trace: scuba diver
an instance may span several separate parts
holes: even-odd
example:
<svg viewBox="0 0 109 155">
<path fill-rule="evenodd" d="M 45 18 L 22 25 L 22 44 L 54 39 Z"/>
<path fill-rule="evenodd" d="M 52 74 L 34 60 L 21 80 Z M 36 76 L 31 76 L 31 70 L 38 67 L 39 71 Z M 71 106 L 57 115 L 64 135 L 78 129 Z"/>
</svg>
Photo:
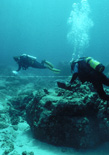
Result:
<svg viewBox="0 0 109 155">
<path fill-rule="evenodd" d="M 12 72 L 15 74 L 17 74 L 21 69 L 25 70 L 29 68 L 29 67 L 41 69 L 48 69 L 54 72 L 54 73 L 58 73 L 61 71 L 58 69 L 54 68 L 52 64 L 49 62 L 45 60 L 44 59 L 41 63 L 37 61 L 37 58 L 26 54 L 22 54 L 21 56 L 15 56 L 12 58 L 16 61 L 18 65 L 18 69 L 15 71 Z"/>
<path fill-rule="evenodd" d="M 73 73 L 72 77 L 70 81 L 70 82 L 67 83 L 57 82 L 58 87 L 69 90 L 72 90 L 72 86 L 71 86 L 74 81 L 78 77 L 81 82 L 83 83 L 87 81 L 88 82 L 92 83 L 94 87 L 97 91 L 99 95 L 99 96 L 101 99 L 109 101 L 109 95 L 106 94 L 103 88 L 103 85 L 109 86 L 109 78 L 107 77 L 106 76 L 103 72 L 105 68 L 101 63 L 97 61 L 90 57 L 82 57 L 84 58 L 80 58 L 74 61 L 71 61 L 71 70 Z"/>
</svg>

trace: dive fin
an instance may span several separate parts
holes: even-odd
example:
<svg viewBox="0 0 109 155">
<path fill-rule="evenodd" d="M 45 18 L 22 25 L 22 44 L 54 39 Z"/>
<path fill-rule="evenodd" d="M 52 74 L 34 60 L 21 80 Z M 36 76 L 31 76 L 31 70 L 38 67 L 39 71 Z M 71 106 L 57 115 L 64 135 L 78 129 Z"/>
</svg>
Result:
<svg viewBox="0 0 109 155">
<path fill-rule="evenodd" d="M 45 66 L 52 68 L 54 67 L 53 64 L 52 64 L 48 61 L 46 61 L 44 62 Z"/>
<path fill-rule="evenodd" d="M 72 91 L 72 86 L 70 85 L 71 86 L 66 86 L 66 84 L 62 82 L 57 82 L 58 87 L 64 89 Z"/>
<path fill-rule="evenodd" d="M 60 70 L 55 68 L 51 68 L 51 70 L 55 73 L 60 73 Z"/>
<path fill-rule="evenodd" d="M 55 73 L 60 73 L 60 70 L 55 68 L 54 67 L 50 62 L 46 61 L 44 62 L 44 66 Z"/>
</svg>

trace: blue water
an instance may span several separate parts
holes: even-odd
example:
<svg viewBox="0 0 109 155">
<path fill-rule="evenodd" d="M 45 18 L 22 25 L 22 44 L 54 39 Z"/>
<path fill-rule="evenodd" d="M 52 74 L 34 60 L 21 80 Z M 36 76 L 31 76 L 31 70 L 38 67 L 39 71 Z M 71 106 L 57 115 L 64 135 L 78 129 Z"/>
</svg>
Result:
<svg viewBox="0 0 109 155">
<path fill-rule="evenodd" d="M 58 62 L 63 61 L 71 61 L 73 53 L 77 56 L 91 56 L 100 61 L 106 65 L 109 65 L 109 0 L 49 0 L 0 0 L 0 64 L 12 65 L 16 65 L 13 59 L 13 56 L 20 55 L 24 53 L 35 56 L 37 57 L 39 61 L 43 59 L 46 59 L 50 61 L 54 64 L 58 64 Z M 73 10 L 74 14 L 75 12 L 71 6 L 75 3 L 79 5 L 77 16 L 71 25 L 68 25 L 68 20 Z M 84 8 L 83 14 L 81 14 L 81 1 L 87 2 L 90 11 Z M 69 41 L 68 36 L 69 32 L 74 32 L 71 36 L 73 43 Z M 78 25 L 77 19 L 82 22 L 79 26 Z M 83 16 L 78 16 L 79 13 Z M 75 44 L 75 39 L 78 40 Z M 86 23 L 90 20 L 89 24 Z M 77 23 L 76 27 L 73 26 Z M 81 37 L 83 42 L 81 43 Z M 79 48 L 79 54 L 78 51 L 78 46 Z"/>
<path fill-rule="evenodd" d="M 39 0 L 41 1 L 33 0 L 0 0 L 0 58 L 0 63 L 9 64 L 13 64 L 13 59 L 11 58 L 15 55 L 19 55 L 25 53 L 36 56 L 39 60 L 46 59 L 54 63 L 58 63 L 60 61 L 70 61 L 72 57 L 74 45 L 68 42 L 67 36 L 69 31 L 69 27 L 67 23 L 71 12 L 73 3 L 81 3 L 81 0 Z M 83 55 L 87 56 L 91 56 L 100 61 L 108 65 L 109 55 L 109 27 L 109 0 L 87 0 L 90 8 L 90 12 L 87 17 L 92 20 L 93 26 L 89 30 L 88 35 L 89 39 L 89 43 L 88 47 L 84 49 Z"/>
</svg>

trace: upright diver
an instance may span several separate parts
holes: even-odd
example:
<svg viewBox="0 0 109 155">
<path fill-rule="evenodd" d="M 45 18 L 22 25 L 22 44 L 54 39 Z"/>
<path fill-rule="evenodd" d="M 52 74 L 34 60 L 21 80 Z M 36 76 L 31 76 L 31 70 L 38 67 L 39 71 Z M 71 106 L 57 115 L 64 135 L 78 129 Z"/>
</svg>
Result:
<svg viewBox="0 0 109 155">
<path fill-rule="evenodd" d="M 103 99 L 109 101 L 109 95 L 106 94 L 103 88 L 103 85 L 109 86 L 109 78 L 107 77 L 106 76 L 103 72 L 105 68 L 101 63 L 97 61 L 90 57 L 82 57 L 84 58 L 80 58 L 74 61 L 71 61 L 71 70 L 73 73 L 72 77 L 70 81 L 71 82 L 65 83 L 57 82 L 59 88 L 60 87 L 68 90 L 72 90 L 72 86 L 71 86 L 74 81 L 78 77 L 81 82 L 83 83 L 87 81 L 93 84 L 94 87 L 97 91 L 101 99 Z"/>
</svg>

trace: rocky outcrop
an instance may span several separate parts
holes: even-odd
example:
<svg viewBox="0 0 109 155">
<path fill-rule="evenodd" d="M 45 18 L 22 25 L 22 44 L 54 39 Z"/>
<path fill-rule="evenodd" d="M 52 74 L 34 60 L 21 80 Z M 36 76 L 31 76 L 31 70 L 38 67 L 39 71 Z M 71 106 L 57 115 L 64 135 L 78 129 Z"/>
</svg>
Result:
<svg viewBox="0 0 109 155">
<path fill-rule="evenodd" d="M 32 138 L 26 139 L 25 135 L 28 134 L 30 127 L 33 133 L 35 138 L 48 143 L 60 146 L 68 146 L 78 148 L 89 148 L 94 147 L 103 143 L 109 140 L 109 128 L 108 126 L 109 110 L 107 106 L 107 103 L 100 99 L 93 89 L 92 85 L 88 84 L 80 85 L 82 84 L 78 83 L 73 84 L 73 92 L 63 90 L 58 88 L 54 88 L 57 78 L 60 82 L 63 78 L 64 82 L 66 77 L 32 77 L 13 76 L 11 77 L 8 76 L 3 79 L 1 76 L 0 81 L 0 86 L 1 90 L 0 95 L 0 154 L 4 155 L 9 154 L 17 155 L 24 154 L 30 155 L 31 154 L 35 154 L 31 143 L 34 143 Z M 20 140 L 23 136 L 24 141 Z M 37 149 L 37 142 L 36 145 L 36 151 Z M 23 150 L 20 152 L 21 148 Z M 26 123 L 25 118 L 27 121 Z"/>
<path fill-rule="evenodd" d="M 109 141 L 109 109 L 107 101 L 104 102 L 104 101 L 99 98 L 96 92 L 95 93 L 91 84 L 84 85 L 76 84 L 75 84 L 72 92 L 61 89 L 56 88 L 54 93 L 54 91 L 45 90 L 47 89 L 37 91 L 34 97 L 30 102 L 27 107 L 26 111 L 27 115 L 27 121 L 29 124 L 34 135 L 34 137 L 40 140 L 54 145 L 61 146 L 65 146 L 77 148 L 92 148 L 97 146 L 107 141 Z"/>
<path fill-rule="evenodd" d="M 31 80 L 22 78 L 18 79 L 17 77 L 12 77 L 14 81 L 14 84 L 11 78 L 7 78 L 4 85 L 1 84 L 2 89 L 1 90 L 2 93 L 0 94 L 2 98 L 5 98 L 5 102 L 0 106 L 0 126 L 2 130 L 9 128 L 13 128 L 13 130 L 17 131 L 19 122 L 24 122 L 26 119 L 31 128 L 35 138 L 48 143 L 59 146 L 66 146 L 76 148 L 90 148 L 95 147 L 109 140 L 109 111 L 108 102 L 101 100 L 95 91 L 92 85 L 87 83 L 83 85 L 77 81 L 73 85 L 73 91 L 69 91 L 57 88 L 57 86 L 54 90 L 55 77 L 48 82 L 48 80 L 44 86 L 45 80 L 35 78 Z M 7 151 L 12 151 L 13 148 L 11 144 Z M 3 142 L 2 148 L 6 145 Z M 3 138 L 7 131 L 3 134 Z M 109 92 L 106 88 L 107 94 Z M 10 144 L 11 137 L 10 137 L 9 142 Z M 30 80 L 30 83 L 27 82 Z M 34 80 L 34 84 L 32 83 Z M 6 139 L 6 143 L 8 142 Z"/>
</svg>

